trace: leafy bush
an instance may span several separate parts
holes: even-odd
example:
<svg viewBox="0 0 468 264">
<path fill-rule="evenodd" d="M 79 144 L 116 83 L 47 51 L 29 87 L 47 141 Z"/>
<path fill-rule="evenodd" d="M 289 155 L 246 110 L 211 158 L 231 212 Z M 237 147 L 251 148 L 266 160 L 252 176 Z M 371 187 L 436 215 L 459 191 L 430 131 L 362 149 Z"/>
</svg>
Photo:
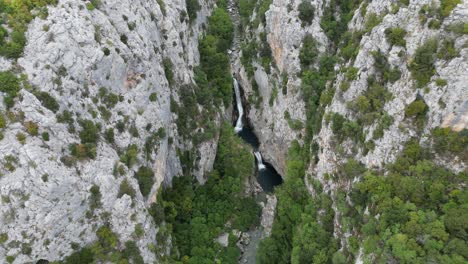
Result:
<svg viewBox="0 0 468 264">
<path fill-rule="evenodd" d="M 372 76 L 368 79 L 372 79 L 381 85 L 383 85 L 388 82 L 392 83 L 398 80 L 401 76 L 401 72 L 398 68 L 394 67 L 392 68 L 390 64 L 389 64 L 386 56 L 379 51 L 374 51 L 373 50 L 372 55 L 374 59 L 374 66 L 376 70 L 376 76 Z"/>
<path fill-rule="evenodd" d="M 408 118 L 412 118 L 416 119 L 416 125 L 421 128 L 424 123 L 428 109 L 428 107 L 426 103 L 421 99 L 419 98 L 409 104 L 405 110 L 405 117 Z"/>
<path fill-rule="evenodd" d="M 349 80 L 356 80 L 357 78 L 357 74 L 358 76 L 359 69 L 355 67 L 351 67 L 347 69 L 346 74 L 346 78 Z"/>
<path fill-rule="evenodd" d="M 189 17 L 190 22 L 194 21 L 195 20 L 197 16 L 197 12 L 199 11 L 201 7 L 197 0 L 186 0 L 186 5 L 187 13 Z"/>
<path fill-rule="evenodd" d="M 441 24 L 440 20 L 436 19 L 431 19 L 428 24 L 428 27 L 431 29 L 439 29 Z"/>
<path fill-rule="evenodd" d="M 83 120 L 79 122 L 82 128 L 82 129 L 79 133 L 80 138 L 82 143 L 84 144 L 89 143 L 96 144 L 98 141 L 100 136 L 99 135 L 99 128 L 90 120 Z"/>
<path fill-rule="evenodd" d="M 456 34 L 462 35 L 463 34 L 468 34 L 468 22 L 465 23 L 461 22 L 457 22 L 459 23 L 454 23 L 447 26 L 447 30 L 452 32 Z"/>
<path fill-rule="evenodd" d="M 365 19 L 364 31 L 367 32 L 371 32 L 374 27 L 380 24 L 383 18 L 383 16 L 378 16 L 378 15 L 374 13 L 371 13 L 367 15 Z"/>
<path fill-rule="evenodd" d="M 24 124 L 25 127 L 27 132 L 32 136 L 36 136 L 38 135 L 38 131 L 39 127 L 37 124 L 32 121 L 26 121 Z"/>
<path fill-rule="evenodd" d="M 1 233 L 0 236 L 0 245 L 3 245 L 8 239 L 8 234 L 6 233 Z"/>
<path fill-rule="evenodd" d="M 466 129 L 459 132 L 452 131 L 450 128 L 435 128 L 432 132 L 433 146 L 436 153 L 442 154 L 453 153 L 451 154 L 461 155 L 462 160 L 467 160 L 468 150 L 468 130 Z"/>
<path fill-rule="evenodd" d="M 135 176 L 137 179 L 140 189 L 141 192 L 143 196 L 147 196 L 149 194 L 154 183 L 154 173 L 151 168 L 145 167 L 146 166 L 141 166 L 136 173 Z"/>
<path fill-rule="evenodd" d="M 304 25 L 308 25 L 312 23 L 314 17 L 315 11 L 315 7 L 308 1 L 303 0 L 299 5 L 298 8 L 299 13 L 299 17 L 302 21 L 303 26 Z"/>
<path fill-rule="evenodd" d="M 387 41 L 392 45 L 396 45 L 404 47 L 406 46 L 406 42 L 405 38 L 406 32 L 403 28 L 395 27 L 397 28 L 387 28 L 385 31 Z"/>
<path fill-rule="evenodd" d="M 149 99 L 151 102 L 155 102 L 157 99 L 157 93 L 154 92 L 150 94 Z"/>
<path fill-rule="evenodd" d="M 91 2 L 87 3 L 86 2 L 86 6 L 87 10 L 92 11 L 96 8 L 95 7 Z"/>
<path fill-rule="evenodd" d="M 26 142 L 26 135 L 20 132 L 19 131 L 16 135 L 16 138 L 23 146 Z"/>
<path fill-rule="evenodd" d="M 20 89 L 20 84 L 19 80 L 12 72 L 8 71 L 3 71 L 5 72 L 0 72 L 0 92 L 2 92 L 6 94 L 4 97 L 4 101 L 7 106 L 8 107 L 12 107 L 14 103 L 13 100 L 16 96 Z"/>
<path fill-rule="evenodd" d="M 439 50 L 437 54 L 437 56 L 439 59 L 443 59 L 447 61 L 448 61 L 459 56 L 459 52 L 455 47 L 455 41 L 452 39 L 444 39 L 441 44 Z"/>
<path fill-rule="evenodd" d="M 90 193 L 89 202 L 90 210 L 92 211 L 102 206 L 101 199 L 101 194 L 99 186 L 95 185 L 93 185 L 90 189 Z"/>
<path fill-rule="evenodd" d="M 45 141 L 49 141 L 49 133 L 47 132 L 43 132 L 42 135 L 41 134 L 43 140 Z"/>
<path fill-rule="evenodd" d="M 7 121 L 3 113 L 4 112 L 0 112 L 0 129 L 2 129 L 6 127 L 7 123 Z"/>
<path fill-rule="evenodd" d="M 312 35 L 306 35 L 303 40 L 303 45 L 300 51 L 299 57 L 302 67 L 308 67 L 312 65 L 316 62 L 319 53 L 316 40 L 314 39 Z"/>
<path fill-rule="evenodd" d="M 239 6 L 239 13 L 241 17 L 241 21 L 244 28 L 246 26 L 252 14 L 255 7 L 255 5 L 257 1 L 253 0 L 239 0 L 238 4 Z"/>
<path fill-rule="evenodd" d="M 43 105 L 45 107 L 55 113 L 59 110 L 59 105 L 55 98 L 50 95 L 49 93 L 45 92 L 35 92 L 34 94 Z"/>
<path fill-rule="evenodd" d="M 121 182 L 119 190 L 117 197 L 118 198 L 120 198 L 125 194 L 133 198 L 135 197 L 136 193 L 134 189 L 127 180 L 128 179 L 125 179 Z"/>
<path fill-rule="evenodd" d="M 65 258 L 65 261 L 63 261 L 67 264 L 85 264 L 92 263 L 94 259 L 94 254 L 92 250 L 88 248 L 84 248 L 79 251 L 75 252 L 69 256 Z"/>
<path fill-rule="evenodd" d="M 174 81 L 173 66 L 172 62 L 169 58 L 165 58 L 164 60 L 163 58 L 163 65 L 165 74 L 167 79 L 169 83 L 169 85 L 172 85 Z"/>
<path fill-rule="evenodd" d="M 451 11 L 459 4 L 461 3 L 461 0 L 441 0 L 440 3 L 440 14 L 442 17 L 446 17 L 450 15 Z"/>
<path fill-rule="evenodd" d="M 435 71 L 434 61 L 435 59 L 435 55 L 437 52 L 438 41 L 435 39 L 430 39 L 416 50 L 414 58 L 409 67 L 413 77 L 416 81 L 417 86 L 421 87 L 427 84 L 430 80 Z"/>
<path fill-rule="evenodd" d="M 356 32 L 346 31 L 342 37 L 342 43 L 341 47 L 340 54 L 345 60 L 346 61 L 350 59 L 354 59 L 357 55 L 359 52 L 359 47 L 362 36 L 362 32 Z"/>
<path fill-rule="evenodd" d="M 108 143 L 114 143 L 114 129 L 112 128 L 110 128 L 106 130 L 104 134 L 104 137 Z"/>
<path fill-rule="evenodd" d="M 137 160 L 138 150 L 138 146 L 134 144 L 128 146 L 126 151 L 120 158 L 121 162 L 125 164 L 130 168 L 131 167 L 135 164 Z"/>
<path fill-rule="evenodd" d="M 87 159 L 85 158 L 95 159 L 97 154 L 96 153 L 96 145 L 92 143 L 87 143 L 83 144 L 71 144 L 69 148 L 73 156 L 79 159 Z"/>
<path fill-rule="evenodd" d="M 447 81 L 444 79 L 439 78 L 435 80 L 437 86 L 442 87 L 447 85 Z"/>
</svg>

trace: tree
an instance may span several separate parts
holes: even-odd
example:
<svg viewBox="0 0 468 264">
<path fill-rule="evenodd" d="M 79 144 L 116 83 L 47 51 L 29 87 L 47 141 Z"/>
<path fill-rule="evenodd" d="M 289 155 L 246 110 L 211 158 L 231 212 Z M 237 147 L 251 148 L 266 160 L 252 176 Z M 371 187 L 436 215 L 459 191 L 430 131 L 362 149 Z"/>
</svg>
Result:
<svg viewBox="0 0 468 264">
<path fill-rule="evenodd" d="M 99 138 L 99 130 L 97 126 L 90 120 L 84 120 L 80 122 L 82 129 L 79 134 L 81 141 L 83 144 L 87 143 L 91 143 L 95 144 L 98 142 Z"/>
<path fill-rule="evenodd" d="M 303 40 L 303 45 L 300 51 L 299 57 L 300 59 L 301 64 L 303 67 L 307 67 L 314 64 L 316 62 L 319 52 L 317 48 L 317 42 L 313 37 L 312 35 L 306 35 Z"/>
<path fill-rule="evenodd" d="M 413 77 L 416 81 L 417 86 L 421 87 L 427 84 L 430 80 L 435 71 L 434 60 L 435 60 L 435 56 L 437 52 L 438 43 L 437 39 L 431 39 L 426 41 L 423 45 L 417 48 L 414 58 L 409 67 L 411 71 Z"/>
<path fill-rule="evenodd" d="M 143 196 L 147 196 L 151 191 L 151 189 L 154 183 L 154 174 L 151 168 L 145 167 L 146 166 L 141 166 L 138 170 L 135 175 L 137 179 L 140 189 L 141 192 Z"/>
<path fill-rule="evenodd" d="M 315 11 L 315 7 L 309 2 L 311 1 L 304 0 L 299 4 L 298 9 L 299 13 L 299 17 L 302 21 L 303 25 L 308 25 L 312 23 L 314 16 Z"/>
</svg>

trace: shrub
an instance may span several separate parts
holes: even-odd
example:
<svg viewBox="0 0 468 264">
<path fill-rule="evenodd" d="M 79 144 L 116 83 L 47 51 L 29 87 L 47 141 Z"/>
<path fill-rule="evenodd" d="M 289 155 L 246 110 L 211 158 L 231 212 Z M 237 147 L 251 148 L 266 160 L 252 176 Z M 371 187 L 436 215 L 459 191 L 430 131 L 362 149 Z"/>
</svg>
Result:
<svg viewBox="0 0 468 264">
<path fill-rule="evenodd" d="M 96 232 L 99 242 L 103 248 L 108 250 L 117 247 L 118 239 L 117 235 L 116 234 L 112 232 L 111 228 L 105 225 L 106 226 L 101 226 Z"/>
<path fill-rule="evenodd" d="M 92 211 L 102 206 L 101 199 L 101 194 L 99 186 L 95 185 L 93 185 L 90 189 L 90 199 L 89 197 L 90 210 Z"/>
<path fill-rule="evenodd" d="M 413 77 L 416 81 L 417 86 L 421 87 L 427 84 L 430 80 L 435 71 L 434 61 L 435 59 L 435 55 L 437 52 L 438 41 L 435 39 L 430 39 L 416 50 L 414 58 L 409 67 Z"/>
<path fill-rule="evenodd" d="M 317 48 L 317 43 L 315 39 L 314 39 L 312 35 L 306 35 L 303 40 L 303 45 L 300 51 L 299 57 L 301 64 L 303 67 L 307 67 L 315 63 L 317 59 L 319 52 Z"/>
<path fill-rule="evenodd" d="M 39 128 L 37 124 L 31 121 L 26 121 L 24 124 L 24 125 L 26 129 L 27 133 L 33 136 L 37 136 L 38 134 L 38 130 Z"/>
<path fill-rule="evenodd" d="M 406 42 L 405 38 L 406 32 L 403 28 L 395 27 L 397 28 L 387 28 L 385 31 L 387 41 L 392 45 L 396 45 L 404 47 L 406 46 Z"/>
<path fill-rule="evenodd" d="M 125 44 L 126 45 L 128 45 L 128 37 L 124 34 L 123 33 L 120 37 L 121 42 Z"/>
<path fill-rule="evenodd" d="M 43 132 L 41 135 L 43 140 L 45 141 L 49 141 L 50 137 L 49 138 L 49 133 L 47 132 Z"/>
<path fill-rule="evenodd" d="M 447 81 L 444 79 L 439 78 L 435 80 L 437 86 L 442 87 L 447 85 Z"/>
<path fill-rule="evenodd" d="M 107 142 L 112 144 L 113 142 L 114 144 L 114 129 L 112 128 L 110 128 L 106 130 L 104 136 Z"/>
<path fill-rule="evenodd" d="M 461 155 L 462 160 L 466 160 L 468 151 L 467 152 L 468 144 L 468 138 L 467 134 L 468 130 L 464 129 L 463 131 L 457 132 L 453 131 L 448 127 L 446 128 L 435 128 L 432 132 L 433 145 L 434 149 L 437 153 L 442 154 L 448 152 L 450 152 L 454 154 Z"/>
<path fill-rule="evenodd" d="M 82 248 L 82 249 L 76 252 L 65 258 L 65 263 L 68 264 L 78 264 L 89 263 L 93 263 L 94 259 L 94 254 L 92 250 L 88 248 Z"/>
<path fill-rule="evenodd" d="M 102 49 L 103 52 L 105 56 L 109 56 L 110 55 L 110 51 L 109 48 L 106 47 Z"/>
<path fill-rule="evenodd" d="M 8 255 L 10 256 L 6 256 L 6 261 L 9 263 L 13 263 L 15 261 L 16 257 L 14 256 Z"/>
<path fill-rule="evenodd" d="M 45 107 L 55 113 L 59 110 L 59 105 L 58 103 L 49 93 L 45 92 L 35 92 L 34 94 L 42 104 Z"/>
<path fill-rule="evenodd" d="M 99 138 L 99 130 L 97 126 L 90 120 L 83 120 L 79 123 L 82 127 L 82 129 L 79 134 L 82 143 L 91 143 L 95 144 L 98 142 Z"/>
<path fill-rule="evenodd" d="M 141 192 L 143 196 L 147 196 L 151 191 L 151 189 L 154 183 L 154 174 L 151 168 L 145 167 L 146 166 L 141 166 L 138 170 L 135 175 L 137 179 L 140 189 Z"/>
<path fill-rule="evenodd" d="M 0 113 L 0 129 L 2 129 L 6 127 L 7 123 L 7 121 L 3 113 L 1 111 Z"/>
<path fill-rule="evenodd" d="M 239 13 L 241 17 L 242 21 L 242 25 L 245 27 L 249 20 L 255 7 L 257 1 L 253 0 L 239 0 Z"/>
<path fill-rule="evenodd" d="M 437 56 L 439 59 L 443 59 L 448 61 L 454 58 L 459 56 L 459 52 L 455 47 L 455 41 L 451 39 L 444 39 L 441 44 L 439 50 L 437 54 Z"/>
<path fill-rule="evenodd" d="M 96 152 L 96 145 L 92 143 L 87 143 L 85 144 L 74 144 L 70 145 L 69 149 L 70 149 L 72 155 L 79 159 L 83 159 L 88 158 L 92 159 L 96 158 L 97 153 Z"/>
<path fill-rule="evenodd" d="M 127 146 L 127 148 L 126 153 L 121 156 L 120 159 L 122 163 L 126 164 L 129 168 L 133 166 L 136 163 L 137 159 L 138 151 L 138 146 L 134 144 Z"/>
<path fill-rule="evenodd" d="M 366 170 L 365 166 L 361 163 L 352 158 L 351 157 L 343 166 L 343 171 L 346 177 L 350 179 L 352 179 L 357 176 L 365 172 Z"/>
<path fill-rule="evenodd" d="M 16 135 L 17 140 L 22 144 L 24 145 L 26 141 L 26 135 L 20 132 L 19 131 Z"/>
<path fill-rule="evenodd" d="M 86 6 L 87 10 L 91 11 L 95 9 L 95 6 L 91 3 L 86 3 Z"/>
<path fill-rule="evenodd" d="M 405 110 L 405 117 L 410 118 L 416 118 L 418 126 L 422 125 L 423 120 L 424 121 L 426 113 L 428 110 L 428 108 L 426 104 L 423 100 L 418 98 L 410 104 L 408 106 Z"/>
<path fill-rule="evenodd" d="M 151 102 L 155 102 L 157 99 L 157 93 L 154 92 L 150 94 L 149 99 Z"/>
<path fill-rule="evenodd" d="M 440 3 L 440 10 L 439 12 L 442 17 L 446 17 L 450 15 L 451 11 L 455 8 L 455 6 L 461 3 L 461 0 L 441 0 Z"/>
<path fill-rule="evenodd" d="M 129 241 L 125 242 L 125 249 L 123 250 L 122 255 L 125 259 L 129 259 L 133 260 L 133 263 L 136 264 L 144 264 L 144 261 L 141 255 L 141 253 L 138 247 L 134 241 Z M 140 226 L 142 229 L 141 224 L 139 224 L 136 226 Z M 144 231 L 143 229 L 140 230 Z M 137 228 L 138 227 L 134 228 L 137 229 Z"/>
<path fill-rule="evenodd" d="M 371 32 L 373 28 L 381 23 L 383 16 L 378 16 L 378 15 L 374 13 L 371 13 L 367 15 L 365 19 L 364 31 L 367 32 Z"/>
<path fill-rule="evenodd" d="M 356 80 L 357 78 L 358 73 L 359 69 L 355 67 L 351 67 L 347 69 L 346 76 L 348 80 Z"/>
<path fill-rule="evenodd" d="M 134 232 L 136 236 L 137 238 L 138 236 L 138 238 L 143 236 L 144 235 L 144 231 L 143 227 L 141 223 L 139 223 L 135 225 Z"/>
<path fill-rule="evenodd" d="M 431 29 L 439 29 L 441 24 L 440 20 L 436 19 L 431 19 L 428 24 L 428 27 Z"/>
<path fill-rule="evenodd" d="M 165 71 L 166 78 L 168 81 L 169 85 L 172 85 L 174 80 L 173 67 L 172 61 L 168 58 L 165 58 L 163 61 L 164 73 Z"/>
<path fill-rule="evenodd" d="M 197 12 L 199 11 L 201 7 L 197 0 L 186 0 L 186 5 L 187 13 L 189 17 L 189 21 L 191 22 L 195 20 L 197 16 Z"/>
<path fill-rule="evenodd" d="M 468 23 L 459 22 L 457 23 L 451 24 L 447 26 L 447 30 L 452 32 L 456 34 L 468 34 Z"/>
<path fill-rule="evenodd" d="M 125 194 L 131 197 L 132 198 L 134 198 L 136 193 L 132 186 L 130 184 L 127 180 L 128 179 L 124 179 L 121 183 L 120 185 L 119 192 L 117 196 L 117 198 L 120 198 Z"/>
<path fill-rule="evenodd" d="M 7 93 L 4 97 L 4 101 L 8 108 L 13 106 L 13 98 L 16 97 L 16 96 L 20 89 L 20 84 L 19 80 L 12 72 L 8 71 L 3 71 L 5 72 L 0 72 L 0 92 Z"/>
<path fill-rule="evenodd" d="M 303 0 L 299 5 L 298 8 L 299 13 L 299 17 L 302 21 L 302 24 L 305 25 L 311 24 L 313 20 L 315 11 L 315 7 L 308 1 Z"/>
<path fill-rule="evenodd" d="M 6 233 L 1 233 L 0 236 L 0 245 L 4 244 L 8 239 L 8 234 Z"/>
</svg>

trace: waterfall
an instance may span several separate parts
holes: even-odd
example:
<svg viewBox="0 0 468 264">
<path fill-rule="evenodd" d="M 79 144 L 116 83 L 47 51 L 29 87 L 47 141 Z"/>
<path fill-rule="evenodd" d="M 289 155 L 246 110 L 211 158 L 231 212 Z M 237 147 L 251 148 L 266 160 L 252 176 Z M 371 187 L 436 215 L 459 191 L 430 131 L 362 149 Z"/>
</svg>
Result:
<svg viewBox="0 0 468 264">
<path fill-rule="evenodd" d="M 257 151 L 255 151 L 254 154 L 257 160 L 258 165 L 258 169 L 261 170 L 265 169 L 266 168 L 264 164 L 263 163 L 261 153 Z"/>
<path fill-rule="evenodd" d="M 242 103 L 239 87 L 237 80 L 234 77 L 234 87 L 236 99 L 237 109 L 239 113 L 239 116 L 236 123 L 235 130 L 236 133 L 242 131 L 243 126 L 242 122 L 242 118 L 244 113 Z"/>
</svg>

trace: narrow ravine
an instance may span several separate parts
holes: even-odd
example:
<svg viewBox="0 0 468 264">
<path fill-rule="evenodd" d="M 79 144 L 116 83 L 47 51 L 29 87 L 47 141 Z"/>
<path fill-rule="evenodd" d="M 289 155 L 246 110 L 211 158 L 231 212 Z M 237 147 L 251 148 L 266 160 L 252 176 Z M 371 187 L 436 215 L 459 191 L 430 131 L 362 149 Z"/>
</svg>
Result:
<svg viewBox="0 0 468 264">
<path fill-rule="evenodd" d="M 240 75 L 233 69 L 236 68 L 232 66 L 233 70 L 233 83 L 235 103 L 232 104 L 237 106 L 233 111 L 233 116 L 237 118 L 233 122 L 234 130 L 241 139 L 252 147 L 252 155 L 254 155 L 256 162 L 256 185 L 261 187 L 259 192 L 255 192 L 257 202 L 262 206 L 261 225 L 243 235 L 237 243 L 241 249 L 242 253 L 238 263 L 245 263 L 252 264 L 256 263 L 256 253 L 260 240 L 266 236 L 268 231 L 264 230 L 265 223 L 272 223 L 272 216 L 274 216 L 274 211 L 276 207 L 276 198 L 274 195 L 274 187 L 282 183 L 283 179 L 281 175 L 277 173 L 273 165 L 264 161 L 261 152 L 259 151 L 260 145 L 259 139 L 254 132 L 254 125 L 248 120 L 248 108 L 244 108 L 242 89 L 236 77 Z M 229 3 L 228 9 L 234 26 L 234 35 L 232 47 L 229 52 L 231 64 L 234 65 L 239 56 L 241 39 L 242 34 L 238 31 L 241 29 L 238 8 L 232 0 Z"/>
</svg>

